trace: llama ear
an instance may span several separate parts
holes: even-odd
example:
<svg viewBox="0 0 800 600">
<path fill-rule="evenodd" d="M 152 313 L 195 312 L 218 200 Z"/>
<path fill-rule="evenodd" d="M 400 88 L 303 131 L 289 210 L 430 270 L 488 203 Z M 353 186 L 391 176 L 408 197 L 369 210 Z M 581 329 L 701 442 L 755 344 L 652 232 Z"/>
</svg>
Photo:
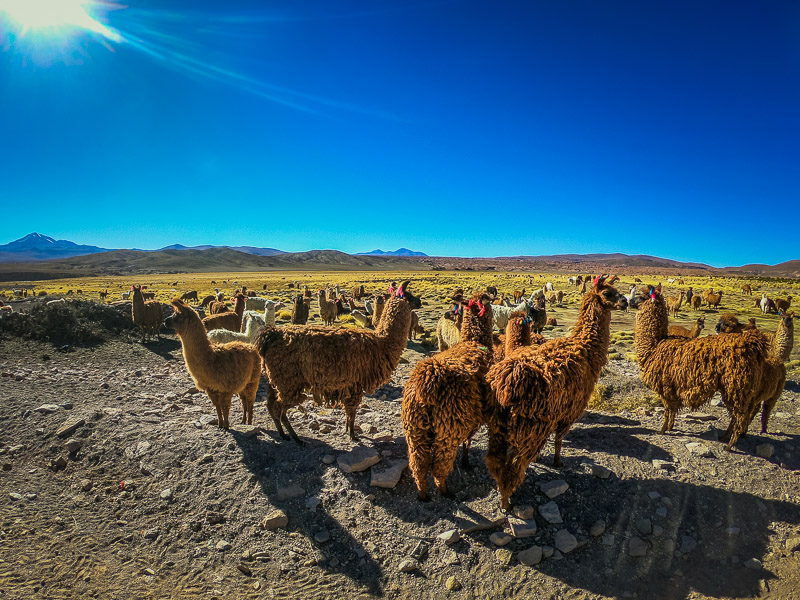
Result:
<svg viewBox="0 0 800 600">
<path fill-rule="evenodd" d="M 171 304 L 175 309 L 180 314 L 185 306 L 185 304 L 180 298 L 176 297 L 171 302 Z"/>
</svg>

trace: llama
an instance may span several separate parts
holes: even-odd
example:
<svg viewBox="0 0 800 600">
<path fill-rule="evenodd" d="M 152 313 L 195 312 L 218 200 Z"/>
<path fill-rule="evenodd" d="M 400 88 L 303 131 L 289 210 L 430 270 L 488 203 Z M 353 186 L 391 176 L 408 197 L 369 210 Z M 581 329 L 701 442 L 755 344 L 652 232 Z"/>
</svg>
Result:
<svg viewBox="0 0 800 600">
<path fill-rule="evenodd" d="M 236 341 L 247 343 L 252 345 L 264 322 L 262 318 L 256 314 L 248 315 L 247 314 L 245 332 L 236 332 L 226 329 L 215 329 L 208 332 L 208 339 L 213 343 L 221 344 Z"/>
<path fill-rule="evenodd" d="M 211 303 L 215 302 L 216 300 L 216 296 L 212 294 L 211 294 L 204 297 L 200 304 L 202 308 L 205 308 L 211 305 Z"/>
<path fill-rule="evenodd" d="M 786 300 L 778 299 L 774 300 L 774 305 L 776 310 L 779 314 L 783 312 L 787 312 L 791 306 L 792 296 L 788 295 Z"/>
<path fill-rule="evenodd" d="M 606 364 L 610 337 L 611 309 L 619 306 L 623 297 L 612 285 L 616 278 L 603 275 L 594 280 L 592 289 L 583 298 L 577 322 L 569 337 L 548 340 L 541 345 L 520 348 L 492 367 L 487 378 L 498 407 L 488 420 L 490 438 L 486 461 L 487 467 L 498 484 L 503 509 L 510 509 L 510 497 L 523 481 L 527 467 L 538 456 L 550 433 L 554 434 L 555 455 L 553 465 L 561 467 L 560 455 L 562 440 L 573 424 L 585 410 L 602 368 Z"/>
<path fill-rule="evenodd" d="M 291 319 L 291 324 L 296 325 L 304 325 L 307 323 L 309 316 L 309 307 L 302 295 L 298 295 L 294 298 Z"/>
<path fill-rule="evenodd" d="M 320 308 L 320 317 L 324 325 L 333 325 L 337 318 L 337 306 L 335 301 L 328 300 L 326 293 L 324 289 L 319 289 L 318 296 Z"/>
<path fill-rule="evenodd" d="M 698 311 L 700 308 L 702 303 L 702 299 L 700 295 L 699 294 L 695 294 L 692 298 L 691 304 L 692 308 L 694 311 Z"/>
<path fill-rule="evenodd" d="M 284 424 L 291 436 L 298 444 L 303 444 L 290 425 L 286 412 L 289 408 L 299 405 L 306 399 L 304 391 L 309 390 L 317 401 L 345 408 L 347 429 L 352 440 L 356 440 L 355 428 L 355 414 L 364 393 L 371 393 L 389 380 L 405 348 L 412 308 L 421 308 L 421 302 L 407 289 L 410 282 L 405 281 L 386 305 L 381 319 L 374 331 L 356 328 L 313 326 L 286 326 L 282 328 L 263 328 L 256 341 L 256 347 L 263 360 L 264 368 L 277 393 L 268 395 L 267 400 L 268 408 L 280 435 L 285 438 Z"/>
<path fill-rule="evenodd" d="M 195 302 L 198 302 L 198 293 L 195 289 L 194 291 L 188 291 L 183 294 L 182 293 L 181 299 L 185 302 L 192 300 Z"/>
<path fill-rule="evenodd" d="M 699 337 L 704 327 L 705 317 L 698 317 L 696 320 L 691 329 L 678 325 L 670 325 L 668 328 L 668 335 L 688 338 L 693 339 Z"/>
<path fill-rule="evenodd" d="M 706 295 L 706 300 L 710 308 L 718 308 L 721 301 L 723 294 L 723 290 L 715 294 L 710 291 Z"/>
<path fill-rule="evenodd" d="M 443 496 L 449 496 L 446 480 L 452 469 L 459 445 L 465 444 L 462 460 L 468 461 L 468 442 L 484 421 L 485 375 L 492 363 L 492 331 L 493 323 L 491 297 L 487 294 L 477 294 L 467 303 L 460 302 L 463 316 L 459 343 L 445 351 L 420 361 L 414 369 L 405 387 L 402 404 L 401 417 L 408 445 L 409 467 L 416 482 L 419 500 L 427 500 L 427 474 L 432 471 L 436 485 Z"/>
<path fill-rule="evenodd" d="M 669 313 L 674 317 L 672 318 L 677 318 L 678 312 L 683 302 L 685 296 L 685 292 L 681 291 L 678 298 L 670 298 L 666 299 L 666 301 Z"/>
<path fill-rule="evenodd" d="M 724 449 L 730 450 L 749 424 L 751 412 L 758 399 L 768 348 L 767 338 L 756 330 L 746 331 L 739 335 L 710 336 L 693 339 L 668 337 L 668 316 L 663 297 L 651 288 L 647 298 L 641 303 L 635 326 L 635 348 L 643 381 L 661 397 L 665 410 L 661 433 L 671 430 L 678 410 L 685 404 L 694 410 L 710 401 L 713 395 L 719 391 L 732 419 L 730 440 Z"/>
<path fill-rule="evenodd" d="M 202 322 L 207 331 L 215 329 L 226 329 L 237 332 L 241 330 L 242 322 L 242 318 L 246 301 L 246 297 L 239 293 L 234 298 L 234 311 L 229 311 L 217 314 L 213 314 L 202 319 Z"/>
<path fill-rule="evenodd" d="M 163 318 L 163 308 L 160 302 L 154 301 L 145 301 L 140 284 L 136 284 L 131 287 L 132 294 L 132 318 L 133 322 L 140 330 L 142 336 L 141 341 L 144 342 L 147 336 L 154 334 L 158 337 Z"/>
<path fill-rule="evenodd" d="M 204 326 L 197 312 L 177 297 L 171 303 L 175 311 L 165 322 L 165 326 L 174 329 L 181 341 L 185 365 L 198 390 L 206 391 L 216 410 L 218 427 L 228 429 L 232 395 L 237 394 L 241 399 L 243 411 L 242 423 L 252 424 L 254 404 L 261 375 L 261 362 L 258 354 L 252 345 L 236 341 L 222 345 L 212 344 L 207 337 Z"/>
</svg>

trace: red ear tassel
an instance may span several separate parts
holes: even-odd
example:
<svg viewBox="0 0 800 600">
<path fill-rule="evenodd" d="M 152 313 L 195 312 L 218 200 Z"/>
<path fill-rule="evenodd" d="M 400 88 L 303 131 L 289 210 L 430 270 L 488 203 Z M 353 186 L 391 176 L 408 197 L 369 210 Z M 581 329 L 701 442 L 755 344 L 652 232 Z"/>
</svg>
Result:
<svg viewBox="0 0 800 600">
<path fill-rule="evenodd" d="M 397 298 L 398 297 L 402 299 L 403 297 L 404 299 L 404 294 L 402 288 L 398 288 L 395 294 Z"/>
</svg>

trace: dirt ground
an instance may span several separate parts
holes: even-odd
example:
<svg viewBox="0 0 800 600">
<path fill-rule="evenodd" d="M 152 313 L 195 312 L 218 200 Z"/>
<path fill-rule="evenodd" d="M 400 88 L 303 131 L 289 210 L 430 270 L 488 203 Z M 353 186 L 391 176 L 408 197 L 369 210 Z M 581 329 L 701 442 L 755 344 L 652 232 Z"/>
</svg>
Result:
<svg viewBox="0 0 800 600">
<path fill-rule="evenodd" d="M 769 434 L 760 435 L 756 424 L 731 454 L 716 439 L 728 423 L 724 408 L 713 403 L 701 413 L 680 415 L 674 434 L 658 435 L 663 413 L 631 360 L 633 314 L 615 314 L 612 356 L 598 385 L 598 408 L 589 410 L 564 441 L 564 468 L 553 470 L 549 446 L 512 500 L 517 507 L 532 506 L 536 535 L 496 546 L 489 537 L 508 528 L 498 508 L 498 495 L 483 463 L 486 447 L 485 431 L 473 443 L 470 470 L 456 466 L 450 480 L 456 498 L 419 503 L 407 468 L 394 488 L 371 487 L 371 470 L 346 474 L 336 460 L 357 446 L 375 449 L 381 461 L 376 470 L 406 458 L 399 416 L 402 388 L 414 364 L 432 349 L 412 341 L 392 381 L 364 401 L 357 420 L 364 433 L 356 445 L 344 433 L 344 413 L 308 404 L 289 415 L 305 446 L 278 437 L 259 392 L 254 427 L 237 425 L 227 433 L 216 428 L 209 399 L 194 390 L 174 335 L 145 345 L 126 337 L 99 346 L 59 351 L 44 343 L 0 340 L 0 598 L 498 598 L 800 598 L 800 386 L 792 374 L 773 414 Z M 567 483 L 555 498 L 563 523 L 551 524 L 536 510 L 551 501 L 538 486 L 556 479 Z M 560 324 L 546 335 L 566 335 L 575 309 L 555 309 Z M 546 558 L 534 566 L 521 565 L 520 553 L 533 546 L 542 547 Z M 564 529 L 575 537 L 576 547 L 567 553 L 552 549 Z M 458 528 L 461 538 L 450 545 L 438 535 Z M 771 444 L 771 457 L 758 456 L 757 446 Z M 433 312 L 422 319 L 428 328 L 436 320 Z M 234 404 L 232 422 L 238 422 L 242 410 Z M 278 509 L 288 517 L 272 519 Z"/>
</svg>

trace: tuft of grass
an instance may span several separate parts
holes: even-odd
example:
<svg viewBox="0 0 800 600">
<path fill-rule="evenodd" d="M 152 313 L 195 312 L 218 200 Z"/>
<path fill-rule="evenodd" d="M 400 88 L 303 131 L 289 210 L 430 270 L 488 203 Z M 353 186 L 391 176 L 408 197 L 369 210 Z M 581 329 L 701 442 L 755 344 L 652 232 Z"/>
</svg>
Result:
<svg viewBox="0 0 800 600">
<path fill-rule="evenodd" d="M 283 320 L 287 320 L 291 319 L 292 313 L 290 310 L 281 310 L 277 312 L 276 317 Z"/>
<path fill-rule="evenodd" d="M 353 323 L 354 319 L 352 315 L 348 314 L 343 314 L 338 317 L 338 320 L 342 323 Z"/>
<path fill-rule="evenodd" d="M 624 411 L 631 411 L 643 408 L 654 408 L 661 405 L 660 399 L 654 394 L 647 394 L 643 397 L 627 397 L 616 394 L 612 394 L 608 387 L 602 384 L 597 384 L 591 395 L 589 403 L 589 408 L 602 411 L 616 413 Z"/>
</svg>

